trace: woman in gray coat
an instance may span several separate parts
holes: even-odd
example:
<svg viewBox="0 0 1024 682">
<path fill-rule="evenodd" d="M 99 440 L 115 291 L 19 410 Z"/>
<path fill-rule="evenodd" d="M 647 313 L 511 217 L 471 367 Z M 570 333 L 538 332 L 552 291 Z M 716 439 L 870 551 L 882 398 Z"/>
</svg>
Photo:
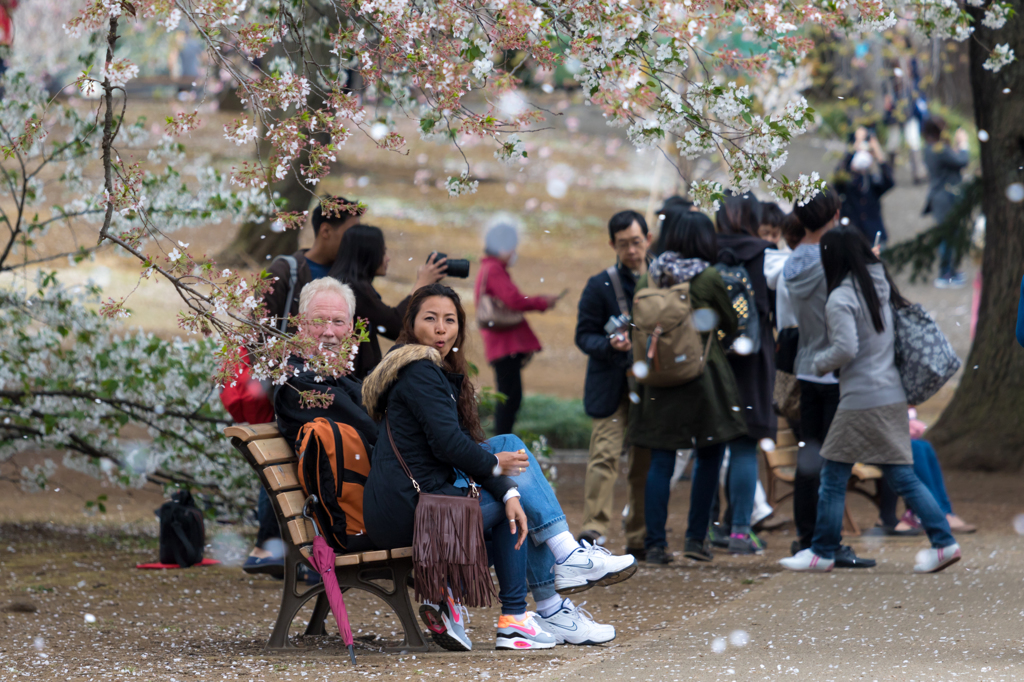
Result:
<svg viewBox="0 0 1024 682">
<path fill-rule="evenodd" d="M 882 469 L 886 482 L 918 512 L 933 547 L 920 555 L 914 572 L 936 572 L 961 559 L 960 549 L 950 531 L 949 525 L 930 492 L 914 474 L 906 398 L 895 362 L 893 307 L 906 305 L 863 234 L 853 226 L 842 226 L 827 233 L 820 242 L 828 293 L 825 311 L 829 345 L 814 356 L 813 369 L 819 376 L 839 370 L 840 403 L 820 453 L 826 461 L 822 469 L 816 527 L 811 547 L 781 561 L 784 567 L 798 571 L 831 571 L 836 551 L 839 547 L 847 484 L 854 462 L 870 463 Z"/>
</svg>

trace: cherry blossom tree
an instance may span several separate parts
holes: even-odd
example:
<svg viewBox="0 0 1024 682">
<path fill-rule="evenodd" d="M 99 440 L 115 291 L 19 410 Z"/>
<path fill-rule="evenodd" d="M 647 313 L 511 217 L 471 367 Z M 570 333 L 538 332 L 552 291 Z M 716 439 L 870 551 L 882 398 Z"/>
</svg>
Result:
<svg viewBox="0 0 1024 682">
<path fill-rule="evenodd" d="M 62 447 L 121 481 L 148 475 L 220 488 L 228 498 L 245 479 L 215 444 L 222 419 L 212 385 L 232 382 L 234 360 L 247 348 L 255 378 L 285 385 L 289 354 L 317 357 L 313 368 L 325 375 L 347 372 L 359 332 L 335 356 L 315 353 L 314 343 L 270 327 L 260 301 L 271 281 L 219 267 L 176 238 L 176 229 L 231 215 L 288 229 L 302 226 L 309 201 L 352 135 L 368 135 L 382 153 L 403 153 L 406 141 L 395 128 L 399 117 L 414 119 L 423 138 L 458 149 L 468 139 L 488 140 L 497 159 L 514 164 L 527 155 L 523 141 L 544 116 L 522 87 L 524 63 L 546 71 L 569 59 L 588 105 L 599 107 L 611 126 L 624 127 L 636 147 L 658 147 L 668 158 L 718 156 L 728 170 L 728 186 L 738 190 L 757 188 L 799 204 L 824 186 L 818 175 L 780 176 L 788 143 L 813 121 L 814 112 L 801 95 L 769 102 L 765 84 L 792 80 L 814 45 L 800 27 L 812 23 L 838 35 L 884 30 L 904 18 L 925 35 L 967 41 L 976 28 L 971 15 L 955 0 L 802 0 L 798 1 L 506 0 L 484 3 L 445 0 L 78 0 L 62 28 L 69 42 L 84 41 L 99 60 L 85 59 L 73 88 L 100 96 L 89 116 L 44 95 L 23 73 L 9 73 L 0 113 L 2 173 L 17 212 L 0 215 L 9 232 L 0 270 L 38 265 L 59 257 L 85 259 L 98 247 L 111 248 L 138 261 L 141 279 L 159 276 L 172 284 L 184 307 L 178 322 L 191 341 L 169 343 L 113 327 L 130 319 L 130 297 L 105 301 L 97 314 L 84 304 L 94 292 L 65 290 L 50 273 L 4 296 L 0 413 L 0 458 L 29 444 Z M 226 139 L 252 149 L 252 157 L 223 174 L 205 165 L 182 172 L 182 141 L 200 123 L 199 109 L 169 116 L 161 139 L 148 140 L 145 127 L 126 120 L 126 85 L 140 73 L 132 36 L 188 26 L 206 43 L 212 64 L 232 76 L 247 110 L 224 128 Z M 1001 0 L 971 0 L 972 10 L 996 34 L 985 46 L 985 68 L 995 74 L 1015 59 L 1013 46 L 997 42 L 998 28 L 1013 17 L 1013 5 Z M 49 228 L 93 224 L 92 239 L 65 254 L 34 254 L 35 240 Z M 31 205 L 42 201 L 44 168 L 61 168 L 53 179 L 76 198 L 36 215 Z M 152 435 L 152 457 L 130 457 L 118 434 L 129 423 L 146 425 Z M 702 179 L 689 185 L 693 199 L 711 210 L 728 187 Z M 452 198 L 474 193 L 478 185 L 468 159 L 463 170 L 445 181 Z M 737 30 L 754 37 L 761 49 L 742 54 L 722 39 Z M 82 169 L 89 160 L 101 164 L 101 178 L 93 182 Z M 302 190 L 285 199 L 273 189 L 286 181 Z M 327 214 L 360 209 L 321 202 Z M 30 329 L 47 329 L 37 342 L 25 341 Z M 23 473 L 23 479 L 45 479 L 41 470 Z M 529 56 L 525 61 L 501 58 L 513 51 Z M 325 398 L 313 391 L 302 399 L 314 403 Z"/>
</svg>

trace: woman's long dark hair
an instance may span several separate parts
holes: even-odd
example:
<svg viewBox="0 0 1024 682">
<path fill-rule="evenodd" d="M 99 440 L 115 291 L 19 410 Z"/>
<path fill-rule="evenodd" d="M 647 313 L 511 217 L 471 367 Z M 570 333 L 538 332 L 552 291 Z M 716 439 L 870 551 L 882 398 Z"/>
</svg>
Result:
<svg viewBox="0 0 1024 682">
<path fill-rule="evenodd" d="M 386 247 L 383 232 L 375 226 L 361 224 L 350 227 L 344 234 L 334 263 L 328 275 L 346 284 L 352 284 L 372 281 L 384 260 Z"/>
<path fill-rule="evenodd" d="M 727 195 L 721 202 L 716 218 L 718 229 L 722 234 L 744 234 L 757 237 L 759 228 L 761 224 L 761 205 L 758 199 L 751 193 L 746 193 L 742 195 Z"/>
<path fill-rule="evenodd" d="M 662 222 L 656 250 L 659 255 L 667 251 L 677 252 L 684 258 L 698 258 L 714 264 L 718 259 L 717 240 L 714 226 L 709 218 L 703 213 L 686 210 L 666 212 Z"/>
<path fill-rule="evenodd" d="M 466 326 L 466 315 L 459 296 L 452 288 L 439 283 L 435 283 L 416 290 L 411 297 L 403 321 L 402 330 L 397 339 L 395 344 L 421 344 L 415 334 L 415 320 L 425 300 L 431 297 L 445 297 L 452 301 L 455 307 L 459 329 L 453 348 L 444 359 L 445 368 L 450 372 L 466 376 L 458 400 L 457 407 L 460 423 L 478 443 L 486 440 L 480 422 L 474 387 L 468 376 L 469 365 L 465 355 Z"/>
<path fill-rule="evenodd" d="M 821 239 L 821 256 L 829 295 L 842 284 L 847 275 L 852 276 L 855 288 L 859 290 L 866 304 L 875 330 L 880 333 L 885 329 L 881 306 L 868 265 L 881 262 L 871 250 L 871 246 L 862 232 L 853 226 L 839 226 L 827 232 Z M 908 302 L 902 297 L 883 263 L 885 275 L 890 287 L 890 304 L 898 309 L 907 306 Z"/>
</svg>

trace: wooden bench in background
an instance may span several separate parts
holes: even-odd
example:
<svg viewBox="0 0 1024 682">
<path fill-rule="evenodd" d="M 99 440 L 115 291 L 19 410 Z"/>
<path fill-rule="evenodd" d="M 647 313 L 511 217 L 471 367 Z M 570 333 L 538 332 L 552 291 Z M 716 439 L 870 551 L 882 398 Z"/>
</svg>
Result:
<svg viewBox="0 0 1024 682">
<path fill-rule="evenodd" d="M 306 496 L 299 485 L 297 467 L 298 461 L 289 443 L 281 435 L 275 423 L 254 425 L 237 425 L 226 428 L 223 433 L 257 473 L 271 500 L 286 546 L 284 586 L 279 614 L 265 650 L 278 651 L 297 649 L 290 642 L 288 634 L 293 620 L 306 603 L 317 598 L 304 635 L 324 635 L 329 606 L 322 582 L 300 592 L 298 569 L 302 563 L 312 570 L 308 561 L 315 533 L 312 523 L 301 515 Z M 403 627 L 405 640 L 401 645 L 386 648 L 388 652 L 411 651 L 427 651 L 428 647 L 409 596 L 408 586 L 413 570 L 411 547 L 337 556 L 335 573 L 342 590 L 361 589 L 379 597 L 396 613 Z"/>
<path fill-rule="evenodd" d="M 767 475 L 766 492 L 769 504 L 775 506 L 792 496 L 796 470 L 799 445 L 795 436 L 785 419 L 779 418 L 775 450 L 766 451 L 759 447 L 765 459 Z M 883 474 L 878 467 L 858 463 L 853 466 L 852 473 L 848 483 L 848 493 L 855 493 L 867 498 L 878 508 L 880 504 L 879 484 Z M 844 512 L 844 533 L 854 536 L 860 535 L 861 529 L 852 516 L 847 502 Z M 789 489 L 785 491 L 780 490 L 780 483 L 789 484 Z M 865 487 L 869 481 L 874 481 L 873 491 Z"/>
</svg>

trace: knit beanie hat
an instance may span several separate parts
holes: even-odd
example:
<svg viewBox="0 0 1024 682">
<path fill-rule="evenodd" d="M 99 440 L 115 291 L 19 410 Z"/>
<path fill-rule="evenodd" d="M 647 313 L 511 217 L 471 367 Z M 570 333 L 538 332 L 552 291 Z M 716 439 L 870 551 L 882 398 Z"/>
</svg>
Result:
<svg viewBox="0 0 1024 682">
<path fill-rule="evenodd" d="M 518 232 L 515 226 L 508 222 L 502 221 L 494 224 L 487 231 L 485 237 L 485 251 L 488 255 L 497 256 L 515 251 L 518 244 Z"/>
</svg>

